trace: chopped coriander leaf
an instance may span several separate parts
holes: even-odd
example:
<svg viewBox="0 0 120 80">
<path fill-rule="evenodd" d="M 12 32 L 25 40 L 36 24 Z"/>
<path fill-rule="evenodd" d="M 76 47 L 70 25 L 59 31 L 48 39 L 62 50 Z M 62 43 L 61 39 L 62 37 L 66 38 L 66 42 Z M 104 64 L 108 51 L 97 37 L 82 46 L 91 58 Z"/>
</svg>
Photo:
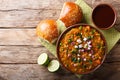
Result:
<svg viewBox="0 0 120 80">
<path fill-rule="evenodd" d="M 64 48 L 62 48 L 62 51 L 64 51 Z"/>
<path fill-rule="evenodd" d="M 81 31 L 83 27 L 81 26 L 79 28 Z"/>
<path fill-rule="evenodd" d="M 75 49 L 71 51 L 72 54 L 76 54 L 77 52 L 77 50 Z"/>
<path fill-rule="evenodd" d="M 80 38 L 82 38 L 82 33 L 79 34 Z"/>
<path fill-rule="evenodd" d="M 93 63 L 92 60 L 89 60 L 89 63 L 92 64 Z"/>
<path fill-rule="evenodd" d="M 88 36 L 87 39 L 90 40 L 91 38 L 91 36 Z"/>
<path fill-rule="evenodd" d="M 93 34 L 97 31 L 95 29 L 92 29 L 91 33 Z"/>
<path fill-rule="evenodd" d="M 74 34 L 73 35 L 72 33 L 71 38 L 74 38 Z"/>
<path fill-rule="evenodd" d="M 83 38 L 81 33 L 78 33 L 78 37 L 79 35 L 81 39 Z"/>
<path fill-rule="evenodd" d="M 74 34 L 77 36 L 79 36 L 79 33 Z"/>
<path fill-rule="evenodd" d="M 66 51 L 67 55 L 68 53 L 68 48 Z"/>
<path fill-rule="evenodd" d="M 101 48 L 101 44 L 97 44 L 97 48 L 100 49 Z"/>
<path fill-rule="evenodd" d="M 60 43 L 60 47 L 62 44 L 63 43 Z"/>
<path fill-rule="evenodd" d="M 77 33 L 76 36 L 80 36 L 80 38 L 82 38 L 82 34 L 81 33 Z"/>
<path fill-rule="evenodd" d="M 79 64 L 81 61 L 81 59 L 78 59 Z"/>
<path fill-rule="evenodd" d="M 81 64 L 79 62 L 78 66 L 81 67 Z"/>
<path fill-rule="evenodd" d="M 93 39 L 93 37 L 95 36 L 91 35 L 91 39 Z"/>
<path fill-rule="evenodd" d="M 87 66 L 85 65 L 84 65 L 82 66 L 84 70 Z"/>
<path fill-rule="evenodd" d="M 105 46 L 102 46 L 102 48 L 105 48 Z"/>
<path fill-rule="evenodd" d="M 68 43 L 71 43 L 72 41 L 71 37 L 69 40 L 68 38 Z"/>
<path fill-rule="evenodd" d="M 72 57 L 72 62 L 77 62 L 77 59 L 74 57 Z"/>
</svg>

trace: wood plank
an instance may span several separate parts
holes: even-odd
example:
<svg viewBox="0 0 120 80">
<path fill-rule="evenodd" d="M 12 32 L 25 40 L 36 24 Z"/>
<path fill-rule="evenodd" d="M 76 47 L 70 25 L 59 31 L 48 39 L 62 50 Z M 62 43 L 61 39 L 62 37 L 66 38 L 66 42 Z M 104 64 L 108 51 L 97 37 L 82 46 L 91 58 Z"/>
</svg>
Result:
<svg viewBox="0 0 120 80">
<path fill-rule="evenodd" d="M 120 43 L 117 43 L 110 52 L 106 57 L 106 62 L 116 62 L 120 61 Z"/>
<path fill-rule="evenodd" d="M 0 15 L 1 13 L 0 18 L 0 27 L 18 27 L 16 28 L 23 27 L 36 27 L 36 26 L 41 20 L 46 19 L 58 19 L 59 13 L 60 15 L 60 10 L 55 9 L 49 10 L 42 9 L 38 10 L 31 10 L 27 9 L 29 10 L 24 10 L 16 11 L 16 10 L 5 12 L 7 11 L 3 12 L 5 11 L 0 11 Z"/>
<path fill-rule="evenodd" d="M 49 56 L 51 59 L 55 58 L 45 47 L 37 46 L 0 46 L 0 63 L 5 63 L 3 64 L 7 63 L 11 64 L 9 63 L 19 63 L 17 64 L 25 63 L 23 64 L 27 63 L 25 64 L 32 63 L 37 63 L 37 59 L 40 54 L 44 52 L 46 52 Z M 120 62 L 120 44 L 117 44 L 111 51 L 111 53 L 107 55 L 105 62 Z"/>
<path fill-rule="evenodd" d="M 116 76 L 119 75 L 120 75 L 120 63 L 116 63 L 118 62 L 114 63 L 116 62 L 112 63 L 105 63 L 100 66 L 100 68 L 99 68 L 94 72 L 90 75 L 88 76 L 90 77 L 85 76 L 85 77 L 89 78 L 84 80 L 119 80 L 120 78 L 120 76 Z"/>
<path fill-rule="evenodd" d="M 68 79 L 73 80 L 79 80 L 76 76 L 71 73 L 68 72 L 62 69 L 59 69 L 61 70 L 55 73 L 50 73 L 47 69 L 46 67 L 43 67 L 36 64 L 0 64 L 0 80 L 70 80 Z"/>
<path fill-rule="evenodd" d="M 106 78 L 109 78 L 116 73 L 120 71 L 120 63 L 114 63 L 106 64 L 108 63 L 104 64 L 97 70 L 93 73 L 91 74 L 85 75 L 80 79 L 79 79 L 74 75 L 71 73 L 67 71 L 62 68 L 57 72 L 55 73 L 50 73 L 47 69 L 46 67 L 40 66 L 36 64 L 0 64 L 0 80 L 84 80 L 82 79 L 87 80 L 96 80 L 94 79 L 101 80 L 110 80 Z M 112 68 L 111 70 L 111 66 L 112 64 Z M 103 73 L 104 71 L 104 75 Z"/>
<path fill-rule="evenodd" d="M 13 10 L 18 9 L 16 10 L 20 9 L 18 10 L 25 9 L 55 9 L 53 8 L 57 9 L 61 9 L 62 6 L 64 2 L 68 1 L 72 1 L 72 2 L 76 0 L 53 0 L 55 1 L 51 0 L 15 0 L 17 1 L 13 0 L 1 0 L 0 2 L 1 6 L 0 4 L 0 10 Z"/>
<path fill-rule="evenodd" d="M 40 43 L 38 41 L 36 34 L 35 29 L 0 29 L 0 45 L 40 45 Z"/>
<path fill-rule="evenodd" d="M 48 54 L 51 60 L 52 57 L 52 59 L 55 58 L 51 53 L 50 55 L 50 53 L 46 48 L 39 46 L 0 46 L 0 63 L 9 63 L 7 64 L 14 63 L 25 64 L 25 63 L 29 64 L 27 63 L 37 63 L 37 59 L 40 54 L 43 53 L 48 53 Z"/>
</svg>

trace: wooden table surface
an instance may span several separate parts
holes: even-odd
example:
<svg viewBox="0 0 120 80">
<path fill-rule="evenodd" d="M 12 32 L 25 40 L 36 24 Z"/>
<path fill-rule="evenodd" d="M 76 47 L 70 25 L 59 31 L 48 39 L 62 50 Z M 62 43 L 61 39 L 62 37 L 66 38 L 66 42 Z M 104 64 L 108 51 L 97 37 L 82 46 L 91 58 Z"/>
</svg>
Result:
<svg viewBox="0 0 120 80">
<path fill-rule="evenodd" d="M 57 20 L 64 2 L 68 1 L 72 1 L 74 2 L 76 0 L 0 0 L 0 80 L 112 80 L 114 77 L 114 80 L 120 80 L 120 76 L 119 78 L 120 72 L 120 41 L 118 41 L 114 48 L 111 50 L 110 54 L 108 54 L 106 59 L 103 65 L 97 70 L 94 73 L 85 75 L 80 79 L 78 78 L 73 74 L 67 71 L 62 68 L 57 72 L 55 73 L 50 73 L 47 69 L 46 67 L 40 66 L 36 64 L 37 59 L 40 54 L 40 53 L 45 52 L 49 54 L 50 58 L 55 58 L 50 52 L 37 41 L 37 38 L 35 34 L 35 30 L 36 26 L 40 20 L 47 19 L 53 19 Z M 102 2 L 106 2 L 112 4 L 115 8 L 118 15 L 117 20 L 115 26 L 119 31 L 120 29 L 120 0 L 85 0 L 92 8 L 96 6 L 98 4 Z"/>
</svg>

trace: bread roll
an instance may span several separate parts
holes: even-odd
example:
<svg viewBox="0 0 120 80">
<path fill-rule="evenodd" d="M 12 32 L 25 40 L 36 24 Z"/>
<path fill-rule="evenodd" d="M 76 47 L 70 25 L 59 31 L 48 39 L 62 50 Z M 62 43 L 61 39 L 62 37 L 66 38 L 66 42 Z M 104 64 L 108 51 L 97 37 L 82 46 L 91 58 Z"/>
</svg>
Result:
<svg viewBox="0 0 120 80">
<path fill-rule="evenodd" d="M 51 43 L 54 43 L 58 36 L 58 32 L 57 25 L 56 21 L 52 20 L 44 20 L 40 22 L 37 26 L 36 30 L 37 36 L 46 40 Z"/>
<path fill-rule="evenodd" d="M 80 7 L 76 4 L 72 2 L 65 2 L 62 9 L 59 19 L 64 23 L 66 27 L 68 27 L 75 24 L 80 22 L 82 19 L 82 11 Z"/>
</svg>

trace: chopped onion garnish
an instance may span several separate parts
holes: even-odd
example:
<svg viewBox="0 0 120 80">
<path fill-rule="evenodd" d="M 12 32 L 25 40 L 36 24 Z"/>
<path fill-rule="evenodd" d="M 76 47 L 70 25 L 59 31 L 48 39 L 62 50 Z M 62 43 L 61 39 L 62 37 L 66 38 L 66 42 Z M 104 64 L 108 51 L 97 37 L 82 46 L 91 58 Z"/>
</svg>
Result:
<svg viewBox="0 0 120 80">
<path fill-rule="evenodd" d="M 81 43 L 83 42 L 79 39 L 77 39 L 78 44 L 79 43 Z"/>
<path fill-rule="evenodd" d="M 79 46 L 79 48 L 82 48 L 83 47 L 81 43 Z"/>
<path fill-rule="evenodd" d="M 82 59 L 85 61 L 86 61 L 86 58 Z"/>
<path fill-rule="evenodd" d="M 89 56 L 92 56 L 92 54 L 89 54 Z"/>
<path fill-rule="evenodd" d="M 85 41 L 87 41 L 87 38 L 82 39 Z"/>
<path fill-rule="evenodd" d="M 73 47 L 78 48 L 78 46 L 76 45 Z"/>
</svg>

